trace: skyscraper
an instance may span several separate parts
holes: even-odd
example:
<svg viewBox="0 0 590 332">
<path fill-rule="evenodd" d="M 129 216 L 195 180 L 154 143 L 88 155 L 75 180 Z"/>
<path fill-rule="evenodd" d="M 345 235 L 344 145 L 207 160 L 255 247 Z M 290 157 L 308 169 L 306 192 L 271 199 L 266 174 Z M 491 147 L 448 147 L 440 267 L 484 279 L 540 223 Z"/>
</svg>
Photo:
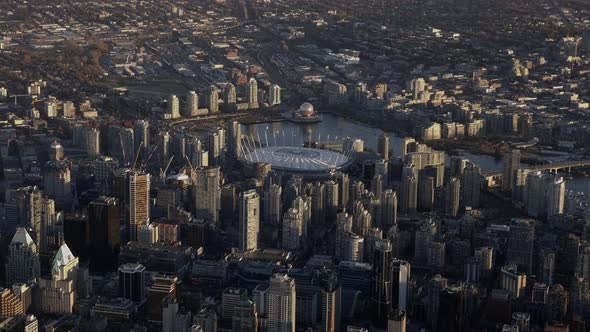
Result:
<svg viewBox="0 0 590 332">
<path fill-rule="evenodd" d="M 325 219 L 325 187 L 323 183 L 319 182 L 315 182 L 311 188 L 311 209 L 312 223 L 316 224 L 319 223 L 323 223 Z"/>
<path fill-rule="evenodd" d="M 134 124 L 134 143 L 136 150 L 143 142 L 141 154 L 143 157 L 147 157 L 147 156 L 151 142 L 150 141 L 150 128 L 149 121 L 145 120 L 137 120 Z"/>
<path fill-rule="evenodd" d="M 16 217 L 17 221 L 14 226 L 24 227 L 32 231 L 32 236 L 36 243 L 41 243 L 42 241 L 41 237 L 42 215 L 43 192 L 39 190 L 36 186 L 34 187 L 29 186 L 16 189 Z M 12 218 L 15 216 L 7 215 L 6 218 Z"/>
<path fill-rule="evenodd" d="M 481 173 L 481 169 L 476 165 L 470 162 L 468 162 L 464 170 L 463 176 L 461 181 L 462 193 L 462 204 L 467 207 L 475 207 L 475 208 L 480 206 L 480 194 L 484 180 L 485 180 Z"/>
<path fill-rule="evenodd" d="M 171 137 L 168 131 L 162 131 L 158 134 L 157 141 L 157 148 L 159 160 L 159 164 L 161 168 L 164 168 L 168 161 L 171 155 Z"/>
<path fill-rule="evenodd" d="M 249 251 L 258 249 L 260 225 L 260 197 L 255 189 L 242 192 L 240 195 L 239 212 L 239 249 L 243 251 Z"/>
<path fill-rule="evenodd" d="M 417 176 L 417 172 L 414 165 L 406 165 L 403 169 L 402 174 L 402 178 L 400 198 L 400 213 L 409 214 L 415 212 L 417 207 L 418 181 Z"/>
<path fill-rule="evenodd" d="M 515 173 L 518 168 L 520 168 L 520 163 L 521 155 L 520 150 L 516 149 L 512 149 L 504 154 L 504 161 L 502 189 L 506 191 L 512 192 L 515 184 Z"/>
<path fill-rule="evenodd" d="M 85 138 L 84 136 L 85 149 L 87 154 L 90 158 L 94 158 L 100 156 L 100 131 L 95 128 L 89 128 L 84 132 Z"/>
<path fill-rule="evenodd" d="M 390 189 L 389 189 L 382 192 L 380 201 L 381 203 L 381 212 L 380 225 L 381 229 L 385 230 L 389 230 L 392 226 L 397 224 L 397 193 Z"/>
<path fill-rule="evenodd" d="M 258 317 L 255 303 L 246 298 L 242 298 L 237 305 L 233 306 L 232 327 L 232 332 L 258 332 Z"/>
<path fill-rule="evenodd" d="M 507 255 L 507 262 L 511 264 L 516 264 L 518 267 L 518 271 L 521 271 L 530 275 L 532 274 L 533 254 L 534 234 L 534 220 L 522 219 L 512 219 L 510 226 L 510 231 L 508 240 Z"/>
<path fill-rule="evenodd" d="M 336 174 L 336 178 L 338 182 L 339 186 L 339 207 L 340 209 L 344 208 L 348 205 L 350 189 L 350 181 L 347 173 L 339 172 L 337 173 Z"/>
<path fill-rule="evenodd" d="M 220 169 L 217 167 L 199 167 L 192 171 L 193 175 L 192 175 L 194 202 L 193 207 L 195 216 L 211 223 L 216 224 L 219 219 L 220 179 Z"/>
<path fill-rule="evenodd" d="M 301 244 L 302 237 L 303 231 L 303 213 L 295 208 L 289 208 L 285 213 L 282 220 L 282 248 L 289 250 L 296 250 L 300 248 Z"/>
<path fill-rule="evenodd" d="M 383 133 L 379 138 L 378 143 L 378 152 L 381 157 L 385 160 L 389 160 L 389 137 L 387 134 Z"/>
<path fill-rule="evenodd" d="M 408 309 L 409 292 L 410 292 L 409 286 L 410 276 L 410 263 L 406 261 L 397 259 L 394 258 L 391 264 L 391 274 L 392 278 L 391 283 L 391 310 L 398 310 L 407 311 Z"/>
<path fill-rule="evenodd" d="M 236 99 L 236 90 L 235 86 L 231 83 L 228 83 L 224 88 L 223 94 L 224 100 L 224 106 L 226 111 L 232 111 L 235 109 Z"/>
<path fill-rule="evenodd" d="M 210 112 L 214 114 L 219 112 L 219 100 L 217 89 L 215 85 L 211 85 L 207 96 L 208 107 Z"/>
<path fill-rule="evenodd" d="M 461 184 L 459 178 L 452 177 L 447 184 L 445 189 L 445 214 L 452 217 L 457 217 L 459 213 L 460 204 L 461 190 L 460 186 Z"/>
<path fill-rule="evenodd" d="M 338 183 L 332 180 L 327 180 L 324 185 L 325 189 L 325 210 L 326 210 L 325 214 L 328 220 L 334 220 L 338 211 L 339 201 L 339 188 Z"/>
<path fill-rule="evenodd" d="M 68 160 L 57 160 L 55 161 L 48 161 L 44 166 L 43 175 L 44 191 L 47 196 L 55 200 L 56 204 L 61 208 L 65 208 L 68 204 L 71 208 L 71 200 L 72 194 L 70 164 Z"/>
<path fill-rule="evenodd" d="M 258 101 L 258 85 L 256 79 L 252 77 L 252 78 L 249 79 L 247 87 L 247 101 L 249 105 L 250 103 L 250 107 L 257 107 Z"/>
<path fill-rule="evenodd" d="M 54 257 L 51 267 L 51 279 L 47 279 L 43 278 L 39 279 L 39 285 L 40 299 L 38 306 L 41 312 L 49 314 L 72 314 L 74 303 L 76 296 L 76 291 L 75 287 L 78 276 L 78 258 L 74 256 L 68 247 L 64 242 Z"/>
<path fill-rule="evenodd" d="M 564 214 L 565 192 L 565 180 L 561 177 L 556 177 L 548 183 L 547 194 L 547 216 L 549 217 Z"/>
<path fill-rule="evenodd" d="M 406 312 L 401 310 L 394 310 L 391 314 L 389 319 L 388 324 L 387 332 L 406 332 Z"/>
<path fill-rule="evenodd" d="M 383 328 L 387 325 L 388 314 L 391 308 L 391 263 L 392 247 L 389 240 L 376 240 L 373 256 L 373 273 L 371 287 L 372 287 L 371 294 L 372 321 L 375 326 Z"/>
<path fill-rule="evenodd" d="M 167 112 L 170 116 L 172 119 L 176 119 L 180 117 L 179 100 L 177 96 L 175 95 L 170 95 L 167 100 Z"/>
<path fill-rule="evenodd" d="M 285 274 L 276 274 L 270 279 L 270 283 L 266 294 L 265 299 L 267 326 L 267 332 L 294 332 L 296 327 L 296 293 L 295 280 Z"/>
<path fill-rule="evenodd" d="M 187 117 L 196 116 L 199 108 L 199 98 L 196 92 L 194 91 L 190 91 L 187 93 L 186 100 L 186 111 L 185 113 Z"/>
<path fill-rule="evenodd" d="M 228 127 L 228 131 L 227 132 L 229 137 L 228 142 L 229 140 L 228 148 L 230 153 L 234 158 L 238 158 L 240 154 L 241 144 L 241 137 L 242 139 L 241 130 L 241 124 L 237 121 L 231 121 Z"/>
<path fill-rule="evenodd" d="M 275 84 L 271 84 L 269 88 L 269 104 L 270 106 L 279 105 L 281 104 L 281 87 Z"/>
<path fill-rule="evenodd" d="M 119 296 L 130 300 L 136 303 L 143 303 L 146 298 L 146 284 L 145 280 L 146 276 L 146 267 L 137 263 L 127 263 L 122 265 L 118 268 L 119 280 Z"/>
<path fill-rule="evenodd" d="M 120 243 L 120 214 L 121 208 L 119 202 L 116 198 L 112 197 L 101 196 L 90 203 L 88 208 L 89 222 L 90 241 L 91 263 L 91 269 L 101 271 L 111 271 L 116 260 L 116 250 Z"/>
<path fill-rule="evenodd" d="M 146 222 L 150 217 L 150 175 L 142 172 L 135 171 L 129 174 L 129 220 L 127 224 L 129 237 L 130 241 L 138 241 L 138 227 Z"/>
<path fill-rule="evenodd" d="M 282 187 L 276 184 L 271 184 L 268 189 L 264 194 L 265 197 L 264 202 L 265 218 L 264 222 L 268 225 L 279 226 L 282 215 Z"/>
<path fill-rule="evenodd" d="M 40 276 L 40 264 L 38 251 L 35 243 L 24 227 L 18 227 L 8 247 L 8 253 L 5 266 L 6 270 L 6 284 L 10 286 L 16 283 L 26 283 Z"/>
</svg>

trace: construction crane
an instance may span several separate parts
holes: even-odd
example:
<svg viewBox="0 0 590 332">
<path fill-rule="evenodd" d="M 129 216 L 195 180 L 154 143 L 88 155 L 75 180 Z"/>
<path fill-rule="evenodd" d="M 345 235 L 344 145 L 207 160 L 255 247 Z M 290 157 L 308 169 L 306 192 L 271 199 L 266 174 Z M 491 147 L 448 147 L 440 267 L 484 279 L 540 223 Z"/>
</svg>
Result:
<svg viewBox="0 0 590 332">
<path fill-rule="evenodd" d="M 168 161 L 164 169 L 160 168 L 160 178 L 163 179 L 164 179 L 169 168 L 174 158 L 174 155 L 172 155 Z"/>
<path fill-rule="evenodd" d="M 126 165 L 127 163 L 127 162 L 123 140 L 121 133 L 119 131 L 119 140 L 122 156 L 123 161 Z"/>
<path fill-rule="evenodd" d="M 145 142 L 141 141 L 137 149 L 133 162 L 132 166 L 132 170 L 134 171 L 136 170 L 136 166 L 139 158 L 140 153 L 142 149 L 143 145 L 143 143 Z"/>
<path fill-rule="evenodd" d="M 17 106 L 18 105 L 17 101 L 17 97 L 30 97 L 30 95 L 28 94 L 12 94 L 14 95 L 10 95 L 9 98 L 14 98 L 14 106 Z"/>
</svg>

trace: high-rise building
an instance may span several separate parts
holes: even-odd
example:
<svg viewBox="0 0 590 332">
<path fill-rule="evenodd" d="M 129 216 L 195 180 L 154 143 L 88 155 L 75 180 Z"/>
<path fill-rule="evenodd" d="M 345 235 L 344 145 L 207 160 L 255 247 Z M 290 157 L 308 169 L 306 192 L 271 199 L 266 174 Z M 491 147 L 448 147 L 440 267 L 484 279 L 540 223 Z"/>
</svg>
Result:
<svg viewBox="0 0 590 332">
<path fill-rule="evenodd" d="M 66 160 L 57 160 L 55 161 L 48 161 L 44 166 L 43 174 L 44 192 L 47 196 L 55 200 L 57 207 L 65 208 L 67 205 L 71 206 L 72 191 L 71 184 L 70 162 Z"/>
<path fill-rule="evenodd" d="M 224 88 L 223 94 L 224 100 L 224 105 L 225 109 L 227 112 L 232 111 L 235 109 L 236 101 L 236 90 L 235 86 L 231 83 L 228 83 Z"/>
<path fill-rule="evenodd" d="M 185 113 L 187 117 L 189 117 L 196 116 L 198 112 L 199 106 L 199 98 L 196 92 L 194 91 L 190 91 L 187 93 L 186 100 L 186 111 Z"/>
<path fill-rule="evenodd" d="M 149 152 L 150 143 L 151 145 L 150 138 L 150 126 L 149 121 L 145 120 L 137 120 L 134 124 L 134 145 L 136 149 L 142 144 L 141 155 L 146 158 Z"/>
<path fill-rule="evenodd" d="M 338 182 L 339 186 L 339 208 L 342 209 L 346 207 L 348 205 L 350 188 L 350 181 L 347 173 L 339 172 L 337 173 L 336 174 L 336 178 Z"/>
<path fill-rule="evenodd" d="M 16 283 L 26 283 L 39 277 L 40 275 L 40 264 L 37 246 L 24 227 L 18 227 L 8 247 L 8 253 L 5 266 L 6 272 L 6 285 L 12 285 Z"/>
<path fill-rule="evenodd" d="M 252 78 L 249 79 L 247 87 L 247 101 L 251 108 L 252 107 L 258 104 L 258 85 L 256 79 L 252 77 Z"/>
<path fill-rule="evenodd" d="M 504 154 L 504 161 L 502 189 L 506 191 L 512 192 L 515 184 L 516 172 L 520 167 L 520 163 L 521 155 L 520 150 L 516 149 L 512 149 Z"/>
<path fill-rule="evenodd" d="M 120 217 L 121 207 L 117 198 L 111 197 L 101 196 L 89 204 L 88 208 L 89 222 L 90 242 L 91 261 L 90 265 L 93 270 L 104 271 L 108 271 L 112 269 L 116 260 L 115 254 L 120 243 Z"/>
<path fill-rule="evenodd" d="M 513 299 L 518 299 L 524 295 L 526 286 L 527 279 L 527 275 L 524 273 L 518 272 L 516 265 L 509 265 L 501 268 L 501 282 L 502 288 L 509 291 Z"/>
<path fill-rule="evenodd" d="M 461 179 L 462 204 L 466 207 L 472 207 L 477 208 L 480 204 L 480 193 L 485 179 L 481 173 L 481 169 L 476 165 L 470 162 L 468 162 L 465 167 L 463 175 Z"/>
<path fill-rule="evenodd" d="M 304 219 L 303 212 L 295 208 L 290 208 L 284 215 L 282 221 L 282 248 L 290 250 L 295 250 L 300 249 L 303 232 L 303 225 Z"/>
<path fill-rule="evenodd" d="M 346 231 L 340 235 L 339 243 L 340 247 L 339 250 L 338 257 L 345 261 L 359 262 L 363 262 L 365 254 L 365 241 L 364 237 L 356 234 L 349 231 Z"/>
<path fill-rule="evenodd" d="M 275 84 L 271 84 L 269 88 L 269 98 L 268 96 L 270 106 L 280 105 L 281 103 L 281 87 Z"/>
<path fill-rule="evenodd" d="M 421 176 L 419 181 L 418 200 L 418 208 L 422 211 L 428 211 L 432 210 L 434 206 L 435 192 L 435 178 L 431 176 Z"/>
<path fill-rule="evenodd" d="M 0 288 L 0 316 L 4 317 L 21 315 L 25 313 L 23 306 L 23 301 L 9 288 Z"/>
<path fill-rule="evenodd" d="M 43 192 L 36 187 L 29 186 L 16 189 L 16 196 L 15 200 L 16 208 L 16 216 L 13 214 L 6 214 L 7 222 L 10 226 L 8 228 L 9 233 L 15 230 L 17 226 L 24 227 L 28 229 L 31 233 L 35 243 L 42 243 L 41 234 L 42 224 Z M 12 219 L 16 219 L 13 223 Z"/>
<path fill-rule="evenodd" d="M 161 168 L 164 168 L 168 161 L 171 156 L 171 136 L 168 131 L 162 131 L 158 134 L 157 141 L 157 148 L 159 160 L 159 164 Z"/>
<path fill-rule="evenodd" d="M 381 157 L 386 161 L 389 160 L 389 137 L 387 134 L 383 133 L 379 138 L 378 143 L 378 152 Z"/>
<path fill-rule="evenodd" d="M 512 219 L 510 226 L 510 231 L 508 240 L 507 255 L 507 261 L 511 264 L 516 264 L 518 268 L 518 271 L 522 271 L 527 274 L 532 274 L 534 234 L 534 220 L 520 219 Z"/>
<path fill-rule="evenodd" d="M 50 144 L 49 153 L 49 159 L 52 161 L 56 161 L 63 160 L 64 158 L 64 149 L 62 145 L 56 140 Z"/>
<path fill-rule="evenodd" d="M 179 98 L 175 95 L 170 95 L 167 100 L 167 112 L 172 119 L 176 119 L 180 117 Z"/>
<path fill-rule="evenodd" d="M 222 295 L 221 314 L 221 318 L 225 320 L 231 320 L 234 314 L 234 307 L 238 305 L 244 299 L 248 299 L 248 294 L 246 289 L 233 287 L 229 287 L 224 289 Z"/>
<path fill-rule="evenodd" d="M 264 194 L 265 197 L 264 202 L 265 217 L 264 220 L 266 225 L 279 226 L 282 214 L 282 187 L 276 184 L 271 184 L 268 189 Z"/>
<path fill-rule="evenodd" d="M 397 193 L 390 189 L 389 189 L 382 192 L 380 201 L 381 205 L 381 212 L 380 225 L 381 229 L 385 230 L 389 230 L 392 226 L 397 225 Z"/>
<path fill-rule="evenodd" d="M 407 311 L 409 306 L 408 305 L 410 290 L 409 281 L 410 283 L 410 263 L 406 261 L 397 259 L 393 259 L 391 266 L 391 310 L 398 310 Z"/>
<path fill-rule="evenodd" d="M 275 274 L 270 280 L 269 286 L 265 295 L 265 299 L 264 303 L 265 307 L 267 332 L 294 332 L 296 328 L 296 291 L 295 280 L 285 274 Z"/>
<path fill-rule="evenodd" d="M 255 189 L 242 192 L 240 195 L 239 212 L 239 249 L 243 251 L 249 251 L 258 249 L 259 242 L 260 222 L 260 197 Z"/>
<path fill-rule="evenodd" d="M 118 268 L 119 280 L 119 296 L 130 300 L 138 304 L 143 303 L 146 299 L 146 267 L 137 263 L 127 263 L 122 265 Z"/>
<path fill-rule="evenodd" d="M 74 256 L 68 247 L 64 242 L 54 257 L 51 267 L 51 279 L 40 278 L 38 287 L 40 294 L 38 306 L 40 311 L 47 314 L 72 314 L 76 295 L 76 290 L 75 286 L 78 278 L 78 258 Z"/>
<path fill-rule="evenodd" d="M 246 298 L 242 298 L 236 305 L 232 307 L 233 311 L 232 320 L 232 332 L 258 332 L 258 316 L 255 303 Z"/>
<path fill-rule="evenodd" d="M 415 212 L 417 208 L 418 182 L 417 176 L 417 172 L 414 165 L 406 165 L 403 169 L 402 174 L 402 178 L 400 198 L 400 213 L 405 214 L 409 214 Z"/>
<path fill-rule="evenodd" d="M 128 196 L 129 202 L 129 219 L 127 223 L 129 237 L 130 241 L 138 241 L 138 230 L 139 226 L 145 223 L 150 217 L 150 174 L 134 171 L 129 176 L 129 192 Z"/>
<path fill-rule="evenodd" d="M 548 183 L 547 194 L 547 204 L 546 213 L 548 217 L 559 215 L 562 215 L 564 212 L 565 196 L 565 180 L 561 177 L 557 177 Z"/>
<path fill-rule="evenodd" d="M 193 170 L 192 175 L 194 202 L 193 207 L 195 216 L 211 223 L 216 224 L 219 219 L 220 171 L 219 167 L 201 167 Z"/>
<path fill-rule="evenodd" d="M 387 320 L 389 312 L 391 308 L 391 265 L 392 247 L 389 240 L 380 240 L 375 243 L 375 246 L 373 256 L 373 273 L 371 287 L 371 297 L 372 321 L 375 326 L 383 328 L 387 326 Z"/>
<path fill-rule="evenodd" d="M 178 280 L 176 276 L 162 275 L 157 275 L 152 278 L 152 283 L 147 290 L 147 295 L 146 310 L 149 318 L 161 322 L 163 314 L 162 307 L 164 297 L 172 300 L 176 299 L 177 293 L 177 284 Z"/>
<path fill-rule="evenodd" d="M 394 310 L 391 314 L 389 318 L 388 323 L 387 332 L 406 332 L 406 312 L 402 310 Z"/>
<path fill-rule="evenodd" d="M 459 213 L 460 206 L 461 190 L 461 184 L 459 178 L 453 177 L 449 181 L 446 186 L 445 195 L 445 214 L 452 217 L 457 217 Z"/>
<path fill-rule="evenodd" d="M 332 180 L 329 180 L 324 183 L 325 191 L 325 203 L 324 201 L 325 209 L 325 215 L 328 220 L 334 220 L 338 211 L 339 201 L 339 188 L 338 183 Z"/>
<path fill-rule="evenodd" d="M 210 113 L 214 114 L 219 112 L 219 98 L 216 86 L 215 85 L 211 85 L 208 92 L 207 98 L 208 106 Z"/>
<path fill-rule="evenodd" d="M 230 154 L 235 158 L 239 158 L 241 151 L 241 137 L 242 139 L 241 130 L 241 124 L 237 121 L 231 121 L 228 127 L 228 131 L 227 131 L 229 138 L 229 142 L 228 147 Z"/>
<path fill-rule="evenodd" d="M 84 136 L 85 150 L 87 154 L 90 158 L 97 158 L 100 154 L 100 131 L 95 128 L 89 128 L 84 132 L 85 138 Z"/>
<path fill-rule="evenodd" d="M 311 209 L 312 223 L 317 224 L 322 224 L 325 220 L 325 187 L 323 183 L 319 182 L 315 182 L 311 188 Z"/>
</svg>

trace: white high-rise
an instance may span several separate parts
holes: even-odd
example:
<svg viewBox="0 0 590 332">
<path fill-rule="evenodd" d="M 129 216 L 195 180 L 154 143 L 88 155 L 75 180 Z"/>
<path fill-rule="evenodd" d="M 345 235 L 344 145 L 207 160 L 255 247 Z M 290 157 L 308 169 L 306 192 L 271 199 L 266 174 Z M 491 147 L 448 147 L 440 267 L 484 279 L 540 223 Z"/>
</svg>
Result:
<svg viewBox="0 0 590 332">
<path fill-rule="evenodd" d="M 281 87 L 275 84 L 272 84 L 269 89 L 269 104 L 270 106 L 279 105 L 281 104 Z"/>
<path fill-rule="evenodd" d="M 190 91 L 187 93 L 186 100 L 186 116 L 195 116 L 197 113 L 199 106 L 199 98 L 196 92 L 194 91 Z"/>
<path fill-rule="evenodd" d="M 168 97 L 167 104 L 167 112 L 173 120 L 180 117 L 179 103 L 179 98 L 175 95 L 171 95 Z"/>
<path fill-rule="evenodd" d="M 295 280 L 285 274 L 275 274 L 270 280 L 270 284 L 265 296 L 266 300 L 267 330 L 269 332 L 294 332 L 296 328 L 296 291 Z"/>
<path fill-rule="evenodd" d="M 562 176 L 554 179 L 548 183 L 547 194 L 547 216 L 551 216 L 560 215 L 564 213 L 565 194 L 565 182 Z"/>
<path fill-rule="evenodd" d="M 255 78 L 250 78 L 250 79 L 247 86 L 247 102 L 251 105 L 259 104 L 258 103 L 258 86 L 257 82 Z"/>
<path fill-rule="evenodd" d="M 260 223 L 260 197 L 255 189 L 242 192 L 240 195 L 239 212 L 239 249 L 243 251 L 258 250 L 258 246 Z"/>
<path fill-rule="evenodd" d="M 100 131 L 95 128 L 89 128 L 85 132 L 85 149 L 88 156 L 92 158 L 98 157 L 100 154 Z"/>
<path fill-rule="evenodd" d="M 207 101 L 208 101 L 208 105 L 210 113 L 218 113 L 219 111 L 219 102 L 218 98 L 219 98 L 217 89 L 215 85 L 211 85 L 209 89 Z"/>
</svg>

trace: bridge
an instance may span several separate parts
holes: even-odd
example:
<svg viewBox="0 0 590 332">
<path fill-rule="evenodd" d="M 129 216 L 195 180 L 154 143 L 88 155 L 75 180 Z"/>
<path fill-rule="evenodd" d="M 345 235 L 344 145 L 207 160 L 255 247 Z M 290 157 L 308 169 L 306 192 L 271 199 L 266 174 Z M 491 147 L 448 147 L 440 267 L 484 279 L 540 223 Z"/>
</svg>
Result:
<svg viewBox="0 0 590 332">
<path fill-rule="evenodd" d="M 554 163 L 538 165 L 522 168 L 532 172 L 535 171 L 544 171 L 548 170 L 551 172 L 556 172 L 562 169 L 568 169 L 568 173 L 572 168 L 583 167 L 590 167 L 590 160 L 580 160 L 578 161 L 566 161 Z M 486 177 L 496 177 L 504 175 L 502 171 L 494 171 L 492 172 L 485 172 L 484 175 Z"/>
</svg>

